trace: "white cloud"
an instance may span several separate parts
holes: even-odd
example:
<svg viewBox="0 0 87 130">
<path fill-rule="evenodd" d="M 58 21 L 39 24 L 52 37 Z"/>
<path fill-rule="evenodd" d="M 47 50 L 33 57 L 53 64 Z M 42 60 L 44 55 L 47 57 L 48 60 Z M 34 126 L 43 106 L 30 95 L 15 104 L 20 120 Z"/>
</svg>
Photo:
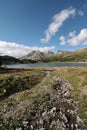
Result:
<svg viewBox="0 0 87 130">
<path fill-rule="evenodd" d="M 83 16 L 84 14 L 84 12 L 80 10 L 76 11 L 78 12 L 78 15 Z"/>
<path fill-rule="evenodd" d="M 55 33 L 59 31 L 60 27 L 64 24 L 62 23 L 71 16 L 75 16 L 76 12 L 76 10 L 74 8 L 70 7 L 70 8 L 63 10 L 59 13 L 58 13 L 55 15 L 54 15 L 52 19 L 53 21 L 48 27 L 48 28 L 45 32 L 45 36 L 46 34 L 45 38 L 44 38 L 40 40 L 42 43 L 46 43 L 49 42 L 52 36 L 56 34 Z"/>
<path fill-rule="evenodd" d="M 73 38 L 74 36 L 75 38 L 76 32 L 77 31 L 74 31 L 69 33 L 69 37 Z"/>
<path fill-rule="evenodd" d="M 7 55 L 17 57 L 21 57 L 28 54 L 29 53 L 34 50 L 45 51 L 52 50 L 56 47 L 55 46 L 47 47 L 33 47 L 25 46 L 21 44 L 13 43 L 5 41 L 0 41 L 0 54 L 3 55 Z"/>
<path fill-rule="evenodd" d="M 73 36 L 72 38 L 71 36 L 70 38 L 66 40 L 64 36 L 62 36 L 59 38 L 61 41 L 61 45 L 63 45 L 67 44 L 72 46 L 76 46 L 82 44 L 82 45 L 86 45 L 87 43 L 87 28 L 83 28 L 85 29 L 82 29 L 78 35 L 73 35 Z M 60 38 L 63 37 L 64 41 Z M 73 32 L 71 33 L 73 34 Z M 70 32 L 69 35 L 70 36 Z M 74 34 L 75 34 L 75 33 L 74 32 Z M 63 42 L 64 42 L 64 43 L 63 44 Z"/>
<path fill-rule="evenodd" d="M 65 38 L 66 37 L 62 36 L 59 38 L 61 41 L 61 45 L 65 45 Z"/>
</svg>

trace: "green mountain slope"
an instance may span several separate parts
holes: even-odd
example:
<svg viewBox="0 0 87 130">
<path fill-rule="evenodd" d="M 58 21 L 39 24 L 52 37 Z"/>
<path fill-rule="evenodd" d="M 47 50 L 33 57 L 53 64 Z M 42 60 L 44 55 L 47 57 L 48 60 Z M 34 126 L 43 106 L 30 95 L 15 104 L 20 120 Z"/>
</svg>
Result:
<svg viewBox="0 0 87 130">
<path fill-rule="evenodd" d="M 64 57 L 62 60 L 66 61 L 79 62 L 87 62 L 87 48 L 83 48 L 85 49 L 81 49 L 76 51 L 69 55 Z"/>
<path fill-rule="evenodd" d="M 46 57 L 46 61 L 52 61 L 65 62 L 87 62 L 87 48 L 83 48 L 85 49 L 80 49 L 76 51 L 72 52 L 68 51 L 60 51 L 53 55 L 49 57 Z"/>
<path fill-rule="evenodd" d="M 14 57 L 9 56 L 5 55 L 7 56 L 0 56 L 1 65 L 2 64 L 11 64 L 20 63 L 20 60 Z"/>
</svg>

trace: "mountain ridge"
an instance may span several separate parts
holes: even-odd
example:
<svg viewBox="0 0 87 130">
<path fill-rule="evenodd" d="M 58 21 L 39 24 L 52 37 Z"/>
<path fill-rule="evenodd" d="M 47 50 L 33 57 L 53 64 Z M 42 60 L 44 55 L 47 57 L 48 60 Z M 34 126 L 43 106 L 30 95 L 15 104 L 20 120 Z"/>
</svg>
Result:
<svg viewBox="0 0 87 130">
<path fill-rule="evenodd" d="M 30 53 L 19 59 L 29 59 L 39 61 L 49 62 L 52 61 L 67 62 L 86 62 L 87 60 L 87 48 L 82 48 L 80 49 L 79 49 L 75 51 L 69 51 L 59 50 L 59 51 L 55 53 L 49 52 L 51 51 L 45 52 L 37 51 L 33 51 Z"/>
<path fill-rule="evenodd" d="M 47 62 L 45 63 L 50 62 L 87 62 L 87 48 L 82 48 L 80 49 L 79 49 L 75 51 L 69 51 L 59 50 L 59 51 L 55 53 L 48 51 L 33 51 L 26 55 L 22 57 L 18 58 L 13 57 L 9 56 L 0 56 L 0 60 L 2 63 L 3 64 L 13 64 L 22 63 L 22 64 L 26 63 L 30 63 L 43 62 Z"/>
<path fill-rule="evenodd" d="M 25 59 L 38 60 L 44 60 L 47 56 L 51 56 L 53 53 L 49 51 L 33 51 L 28 54 L 20 58 L 21 59 Z"/>
</svg>

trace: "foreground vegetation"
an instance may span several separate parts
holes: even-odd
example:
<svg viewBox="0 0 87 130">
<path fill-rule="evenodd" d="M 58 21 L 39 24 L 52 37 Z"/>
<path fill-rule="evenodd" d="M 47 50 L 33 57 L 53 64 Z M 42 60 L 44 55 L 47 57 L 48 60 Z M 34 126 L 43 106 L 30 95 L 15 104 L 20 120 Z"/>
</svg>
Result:
<svg viewBox="0 0 87 130">
<path fill-rule="evenodd" d="M 79 109 L 78 111 L 80 116 L 84 121 L 84 122 L 87 126 L 87 68 L 60 68 L 58 69 L 53 72 L 52 71 L 52 75 L 57 75 L 64 78 L 65 79 L 66 79 L 71 83 L 73 87 L 73 91 L 72 92 L 73 96 L 76 101 L 80 101 L 78 103 Z"/>
<path fill-rule="evenodd" d="M 55 83 L 53 79 L 51 78 L 57 76 L 65 79 L 69 81 L 72 85 L 73 91 L 72 89 L 72 94 L 75 100 L 78 101 L 78 107 L 79 107 L 78 111 L 79 115 L 83 120 L 86 125 L 87 125 L 87 68 L 36 68 L 33 69 L 1 69 L 0 72 L 0 110 L 5 107 L 9 109 L 13 109 L 17 111 L 16 105 L 19 104 L 19 107 L 26 108 L 26 111 L 24 115 L 28 114 L 27 113 L 31 115 L 32 112 L 33 115 L 35 110 L 33 110 L 35 104 L 37 104 L 34 102 L 38 102 L 42 104 L 41 109 L 44 108 L 44 107 L 46 103 L 49 99 L 49 94 L 57 94 L 55 90 L 50 86 L 55 86 Z M 28 105 L 33 106 L 32 111 L 30 110 Z M 20 112 L 22 117 L 22 113 L 20 110 L 19 112 Z M 29 105 L 28 103 L 28 99 L 29 101 Z M 28 106 L 28 110 L 26 107 Z M 15 123 L 17 123 L 16 121 Z"/>
</svg>

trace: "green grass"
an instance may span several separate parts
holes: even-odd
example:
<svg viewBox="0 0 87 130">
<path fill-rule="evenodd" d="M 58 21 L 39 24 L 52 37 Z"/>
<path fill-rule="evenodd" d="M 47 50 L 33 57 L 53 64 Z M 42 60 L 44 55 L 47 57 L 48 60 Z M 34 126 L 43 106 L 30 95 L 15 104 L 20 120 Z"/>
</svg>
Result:
<svg viewBox="0 0 87 130">
<path fill-rule="evenodd" d="M 78 101 L 79 101 L 79 108 L 78 112 L 80 116 L 83 120 L 86 125 L 87 125 L 87 86 L 86 88 L 87 84 L 87 68 L 58 68 L 60 69 L 56 69 L 56 71 L 52 72 L 51 75 L 54 76 L 56 75 L 68 80 L 72 85 L 73 87 L 72 94 L 75 100 Z"/>
<path fill-rule="evenodd" d="M 57 68 L 53 69 L 49 68 L 44 69 L 42 68 L 37 68 L 39 69 L 15 70 L 16 71 L 12 70 L 10 71 L 5 73 L 5 72 L 0 74 L 0 96 L 4 95 L 3 90 L 5 89 L 13 91 L 14 93 L 9 94 L 4 100 L 0 101 L 0 104 L 1 106 L 6 105 L 12 105 L 9 103 L 13 103 L 12 100 L 13 99 L 7 98 L 10 96 L 14 94 L 14 99 L 18 99 L 18 102 L 22 102 L 27 100 L 27 98 L 30 102 L 35 101 L 42 102 L 43 106 L 41 107 L 44 107 L 44 103 L 45 103 L 48 97 L 45 97 L 46 94 L 57 94 L 57 92 L 51 87 L 55 85 L 55 81 L 54 80 L 50 80 L 52 79 L 51 76 L 59 76 L 67 80 L 71 83 L 73 87 L 72 94 L 75 100 L 78 101 L 79 101 L 79 108 L 78 112 L 80 116 L 83 120 L 86 125 L 87 125 L 87 68 Z M 46 72 L 49 71 L 50 73 L 50 77 L 46 77 Z M 11 77 L 12 79 L 9 83 L 8 81 Z M 15 101 L 13 105 L 16 106 Z M 20 81 L 18 80 L 19 78 L 20 80 Z M 25 85 L 25 89 L 24 87 Z M 30 113 L 32 113 L 31 111 Z M 17 93 L 19 94 L 16 94 Z"/>
<path fill-rule="evenodd" d="M 6 98 L 11 95 L 16 93 L 19 92 L 30 89 L 36 85 L 37 84 L 41 82 L 41 81 L 44 77 L 46 75 L 44 71 L 32 70 L 34 71 L 26 71 L 25 69 L 24 73 L 22 70 L 22 72 L 18 72 L 10 73 L 11 74 L 7 73 L 6 72 L 6 76 L 4 73 L 4 78 L 3 76 L 0 80 L 0 98 L 4 98 L 2 97 Z"/>
</svg>

